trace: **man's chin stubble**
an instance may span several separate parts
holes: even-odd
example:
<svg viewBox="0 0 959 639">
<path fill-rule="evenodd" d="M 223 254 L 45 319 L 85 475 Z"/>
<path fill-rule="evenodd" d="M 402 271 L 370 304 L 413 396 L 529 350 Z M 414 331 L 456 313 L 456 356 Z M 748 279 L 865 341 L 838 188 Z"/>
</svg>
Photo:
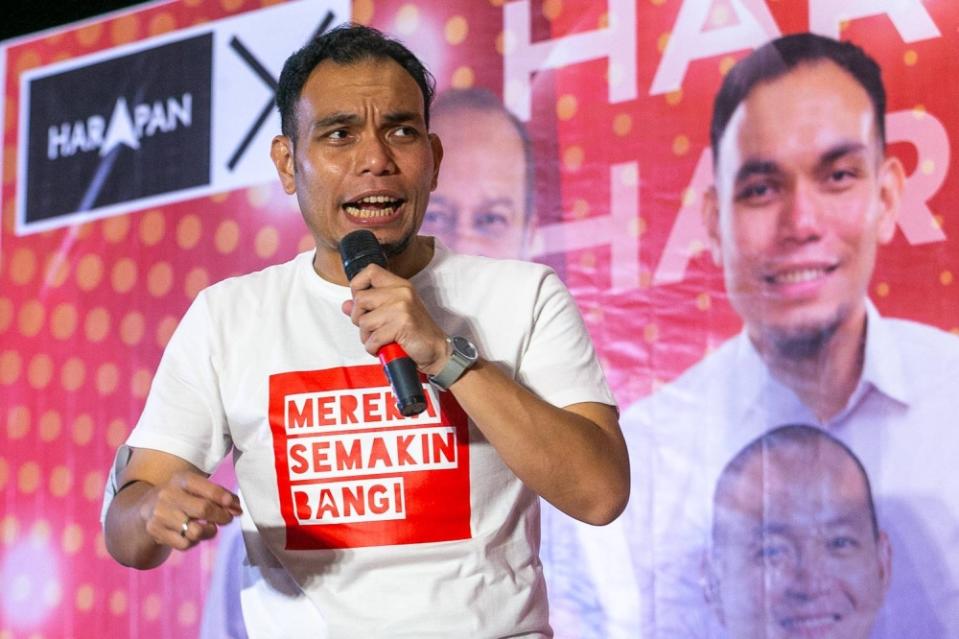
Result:
<svg viewBox="0 0 959 639">
<path fill-rule="evenodd" d="M 770 346 L 776 357 L 792 361 L 803 361 L 813 359 L 819 356 L 838 331 L 840 324 L 839 317 L 831 321 L 815 326 L 807 326 L 787 329 L 767 328 L 764 332 L 764 342 Z"/>
</svg>

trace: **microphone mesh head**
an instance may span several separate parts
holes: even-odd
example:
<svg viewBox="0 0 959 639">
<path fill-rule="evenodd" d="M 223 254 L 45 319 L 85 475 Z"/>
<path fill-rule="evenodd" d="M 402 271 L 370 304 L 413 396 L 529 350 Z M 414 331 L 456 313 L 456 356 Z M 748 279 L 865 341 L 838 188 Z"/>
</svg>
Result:
<svg viewBox="0 0 959 639">
<path fill-rule="evenodd" d="M 339 249 L 343 263 L 344 269 L 348 280 L 352 280 L 354 276 L 369 264 L 374 263 L 384 268 L 388 266 L 386 254 L 374 235 L 371 231 L 362 229 L 351 232 L 343 237 L 339 245 Z"/>
</svg>

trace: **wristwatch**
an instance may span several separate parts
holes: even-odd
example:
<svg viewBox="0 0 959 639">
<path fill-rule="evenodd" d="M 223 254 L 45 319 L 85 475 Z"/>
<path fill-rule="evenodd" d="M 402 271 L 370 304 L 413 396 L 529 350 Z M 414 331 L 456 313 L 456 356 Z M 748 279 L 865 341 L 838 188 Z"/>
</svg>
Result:
<svg viewBox="0 0 959 639">
<path fill-rule="evenodd" d="M 450 348 L 451 354 L 443 369 L 437 375 L 428 376 L 428 381 L 440 390 L 445 391 L 456 381 L 461 377 L 463 373 L 477 361 L 478 357 L 477 349 L 467 338 L 460 336 L 447 337 L 447 342 Z"/>
</svg>

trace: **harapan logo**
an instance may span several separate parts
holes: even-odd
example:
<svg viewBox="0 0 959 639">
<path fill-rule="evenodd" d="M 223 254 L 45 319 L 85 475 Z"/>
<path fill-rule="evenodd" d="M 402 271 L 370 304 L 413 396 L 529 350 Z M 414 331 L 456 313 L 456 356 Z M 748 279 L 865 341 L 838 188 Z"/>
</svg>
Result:
<svg viewBox="0 0 959 639">
<path fill-rule="evenodd" d="M 211 97 L 213 34 L 209 32 L 44 76 L 31 77 L 25 86 L 28 116 L 23 224 L 28 226 L 85 211 L 208 185 L 211 179 Z"/>
</svg>

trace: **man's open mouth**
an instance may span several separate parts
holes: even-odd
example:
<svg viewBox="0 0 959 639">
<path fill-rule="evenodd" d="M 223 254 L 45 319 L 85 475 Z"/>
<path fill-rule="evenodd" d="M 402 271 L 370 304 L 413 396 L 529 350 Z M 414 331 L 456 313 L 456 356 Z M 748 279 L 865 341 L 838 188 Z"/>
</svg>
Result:
<svg viewBox="0 0 959 639">
<path fill-rule="evenodd" d="M 395 213 L 398 208 L 404 203 L 404 200 L 382 195 L 374 195 L 361 198 L 347 203 L 343 205 L 346 212 L 351 216 L 358 218 L 370 219 L 381 217 L 387 217 Z"/>
</svg>

